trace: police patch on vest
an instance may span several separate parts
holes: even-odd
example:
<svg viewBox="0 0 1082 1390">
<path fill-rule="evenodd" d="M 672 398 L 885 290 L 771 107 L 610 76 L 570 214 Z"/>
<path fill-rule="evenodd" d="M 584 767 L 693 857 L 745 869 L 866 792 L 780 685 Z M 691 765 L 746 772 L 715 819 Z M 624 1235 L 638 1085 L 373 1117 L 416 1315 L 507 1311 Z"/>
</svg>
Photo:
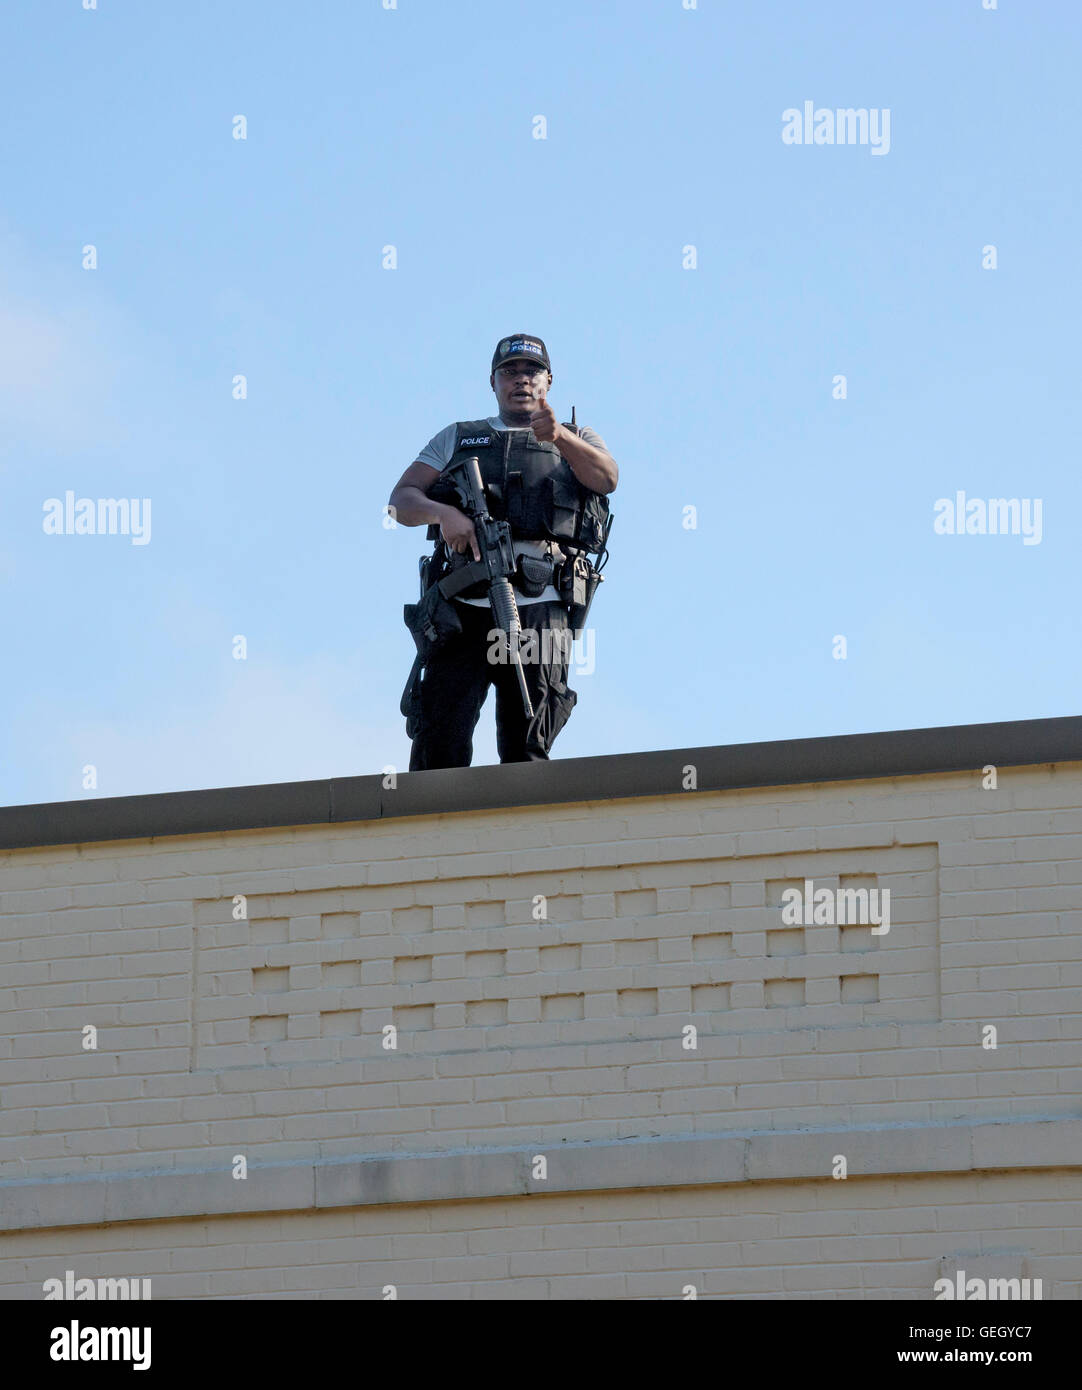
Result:
<svg viewBox="0 0 1082 1390">
<path fill-rule="evenodd" d="M 480 436 L 462 439 L 458 447 L 477 446 L 486 446 L 491 444 L 491 435 Z"/>
</svg>

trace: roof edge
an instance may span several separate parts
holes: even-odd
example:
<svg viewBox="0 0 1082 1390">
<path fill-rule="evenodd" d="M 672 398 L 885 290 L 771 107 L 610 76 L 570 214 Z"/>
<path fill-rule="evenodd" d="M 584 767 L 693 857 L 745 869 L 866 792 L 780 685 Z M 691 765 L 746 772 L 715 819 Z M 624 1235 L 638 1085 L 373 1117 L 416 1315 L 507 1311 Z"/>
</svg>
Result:
<svg viewBox="0 0 1082 1390">
<path fill-rule="evenodd" d="M 540 805 L 925 774 L 995 767 L 1082 761 L 1082 716 L 1062 717 L 630 753 L 563 760 L 398 773 L 390 787 L 385 774 L 0 807 L 0 850 L 306 825 L 329 824 Z M 695 768 L 694 785 L 689 786 L 688 767 Z"/>
</svg>

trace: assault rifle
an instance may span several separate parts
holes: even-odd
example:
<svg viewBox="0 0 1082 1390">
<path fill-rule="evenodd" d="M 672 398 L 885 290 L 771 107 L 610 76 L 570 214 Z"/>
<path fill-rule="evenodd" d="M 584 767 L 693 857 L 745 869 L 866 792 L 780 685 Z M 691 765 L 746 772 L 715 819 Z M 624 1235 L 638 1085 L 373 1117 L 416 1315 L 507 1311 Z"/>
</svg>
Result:
<svg viewBox="0 0 1082 1390">
<path fill-rule="evenodd" d="M 515 572 L 517 562 L 509 523 L 495 520 L 489 513 L 477 456 L 469 456 L 445 471 L 458 492 L 463 510 L 473 523 L 481 558 L 452 571 L 439 581 L 439 588 L 447 599 L 480 581 L 488 581 L 488 593 L 496 623 L 506 635 L 510 660 L 515 669 L 526 718 L 533 719 L 534 712 L 521 662 L 521 622 L 515 594 L 508 577 Z"/>
</svg>

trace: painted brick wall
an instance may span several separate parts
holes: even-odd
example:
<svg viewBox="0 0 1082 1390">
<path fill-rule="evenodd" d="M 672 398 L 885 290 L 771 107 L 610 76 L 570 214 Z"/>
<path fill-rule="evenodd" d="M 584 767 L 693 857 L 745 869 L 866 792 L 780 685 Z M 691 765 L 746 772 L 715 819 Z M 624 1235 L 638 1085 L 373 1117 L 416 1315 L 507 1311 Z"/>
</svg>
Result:
<svg viewBox="0 0 1082 1390">
<path fill-rule="evenodd" d="M 553 1131 L 566 1140 L 743 1128 L 1078 1113 L 1082 1059 L 1082 772 L 1075 767 L 1011 769 L 992 792 L 968 774 L 479 813 L 360 824 L 9 852 L 4 858 L 0 921 L 4 1039 L 0 1177 L 42 1176 L 228 1156 L 247 1145 L 269 1158 L 368 1151 L 529 1142 Z M 819 884 L 873 882 L 892 891 L 892 930 L 875 938 L 868 927 L 783 928 L 779 893 L 809 877 Z M 683 1050 L 680 1029 L 690 1021 L 701 1030 L 697 1052 Z M 999 1027 L 997 1051 L 981 1049 L 983 1024 Z M 81 1049 L 83 1025 L 99 1028 L 97 1052 Z M 384 1051 L 382 1027 L 400 1028 L 398 1051 Z M 246 895 L 248 920 L 233 921 L 233 895 Z M 546 896 L 548 920 L 534 921 L 534 896 Z"/>
<path fill-rule="evenodd" d="M 1042 1277 L 1044 1300 L 1082 1298 L 1078 1253 L 1082 1246 L 1082 1176 L 1059 1171 L 1046 1182 L 1027 1172 L 973 1177 L 929 1176 L 907 1180 L 859 1179 L 844 1183 L 763 1184 L 650 1192 L 624 1192 L 259 1216 L 233 1216 L 0 1236 L 0 1299 L 41 1299 L 43 1282 L 71 1270 L 79 1277 L 150 1277 L 152 1298 L 323 1297 L 381 1299 L 391 1283 L 399 1298 L 478 1299 L 683 1298 L 688 1283 L 703 1297 L 934 1300 L 934 1281 L 958 1267 L 979 1274 L 990 1264 L 1010 1277 Z"/>
<path fill-rule="evenodd" d="M 259 1163 L 813 1127 L 890 1127 L 1079 1115 L 1082 1078 L 1082 764 L 1003 768 L 995 791 L 968 773 L 639 798 L 367 822 L 8 851 L 0 858 L 0 1179 L 9 1181 L 229 1165 L 238 1152 Z M 891 931 L 876 937 L 867 926 L 785 925 L 781 894 L 809 878 L 816 886 L 890 889 Z M 1047 1173 L 1031 1178 L 1026 1200 L 1060 1201 Z M 621 1198 L 595 1196 L 598 1223 L 620 1222 Z M 435 1208 L 400 1208 L 405 1236 Z M 251 1231 L 277 1230 L 285 1217 L 244 1218 Z M 84 1026 L 98 1028 L 97 1050 L 82 1048 Z M 996 1050 L 981 1047 L 986 1024 L 999 1030 Z M 709 1197 L 688 1191 L 690 1221 Z M 385 1025 L 398 1028 L 397 1050 L 383 1048 Z M 696 1050 L 681 1045 L 688 1023 L 698 1030 Z M 247 917 L 234 920 L 234 895 L 244 895 Z M 612 1273 L 590 1267 L 567 1271 L 568 1278 Z M 636 1194 L 645 1213 L 661 1198 Z"/>
</svg>

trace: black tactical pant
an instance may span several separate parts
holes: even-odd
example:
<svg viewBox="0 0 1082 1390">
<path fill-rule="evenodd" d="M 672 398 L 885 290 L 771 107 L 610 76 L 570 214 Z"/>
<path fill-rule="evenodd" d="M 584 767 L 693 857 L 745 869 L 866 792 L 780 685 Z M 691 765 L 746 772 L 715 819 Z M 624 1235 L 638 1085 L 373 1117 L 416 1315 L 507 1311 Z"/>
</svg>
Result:
<svg viewBox="0 0 1082 1390">
<path fill-rule="evenodd" d="M 526 718 L 514 666 L 489 659 L 500 643 L 488 636 L 496 624 L 490 608 L 455 602 L 463 630 L 449 638 L 433 655 L 421 679 L 419 725 L 411 747 L 410 771 L 469 766 L 473 755 L 473 736 L 490 684 L 496 687 L 497 746 L 501 763 L 546 760 L 554 739 L 567 720 L 578 696 L 566 686 L 570 643 L 568 611 L 561 602 L 521 604 L 519 609 L 524 641 L 533 633 L 532 649 L 524 652 L 523 670 L 535 713 L 532 721 Z"/>
</svg>

